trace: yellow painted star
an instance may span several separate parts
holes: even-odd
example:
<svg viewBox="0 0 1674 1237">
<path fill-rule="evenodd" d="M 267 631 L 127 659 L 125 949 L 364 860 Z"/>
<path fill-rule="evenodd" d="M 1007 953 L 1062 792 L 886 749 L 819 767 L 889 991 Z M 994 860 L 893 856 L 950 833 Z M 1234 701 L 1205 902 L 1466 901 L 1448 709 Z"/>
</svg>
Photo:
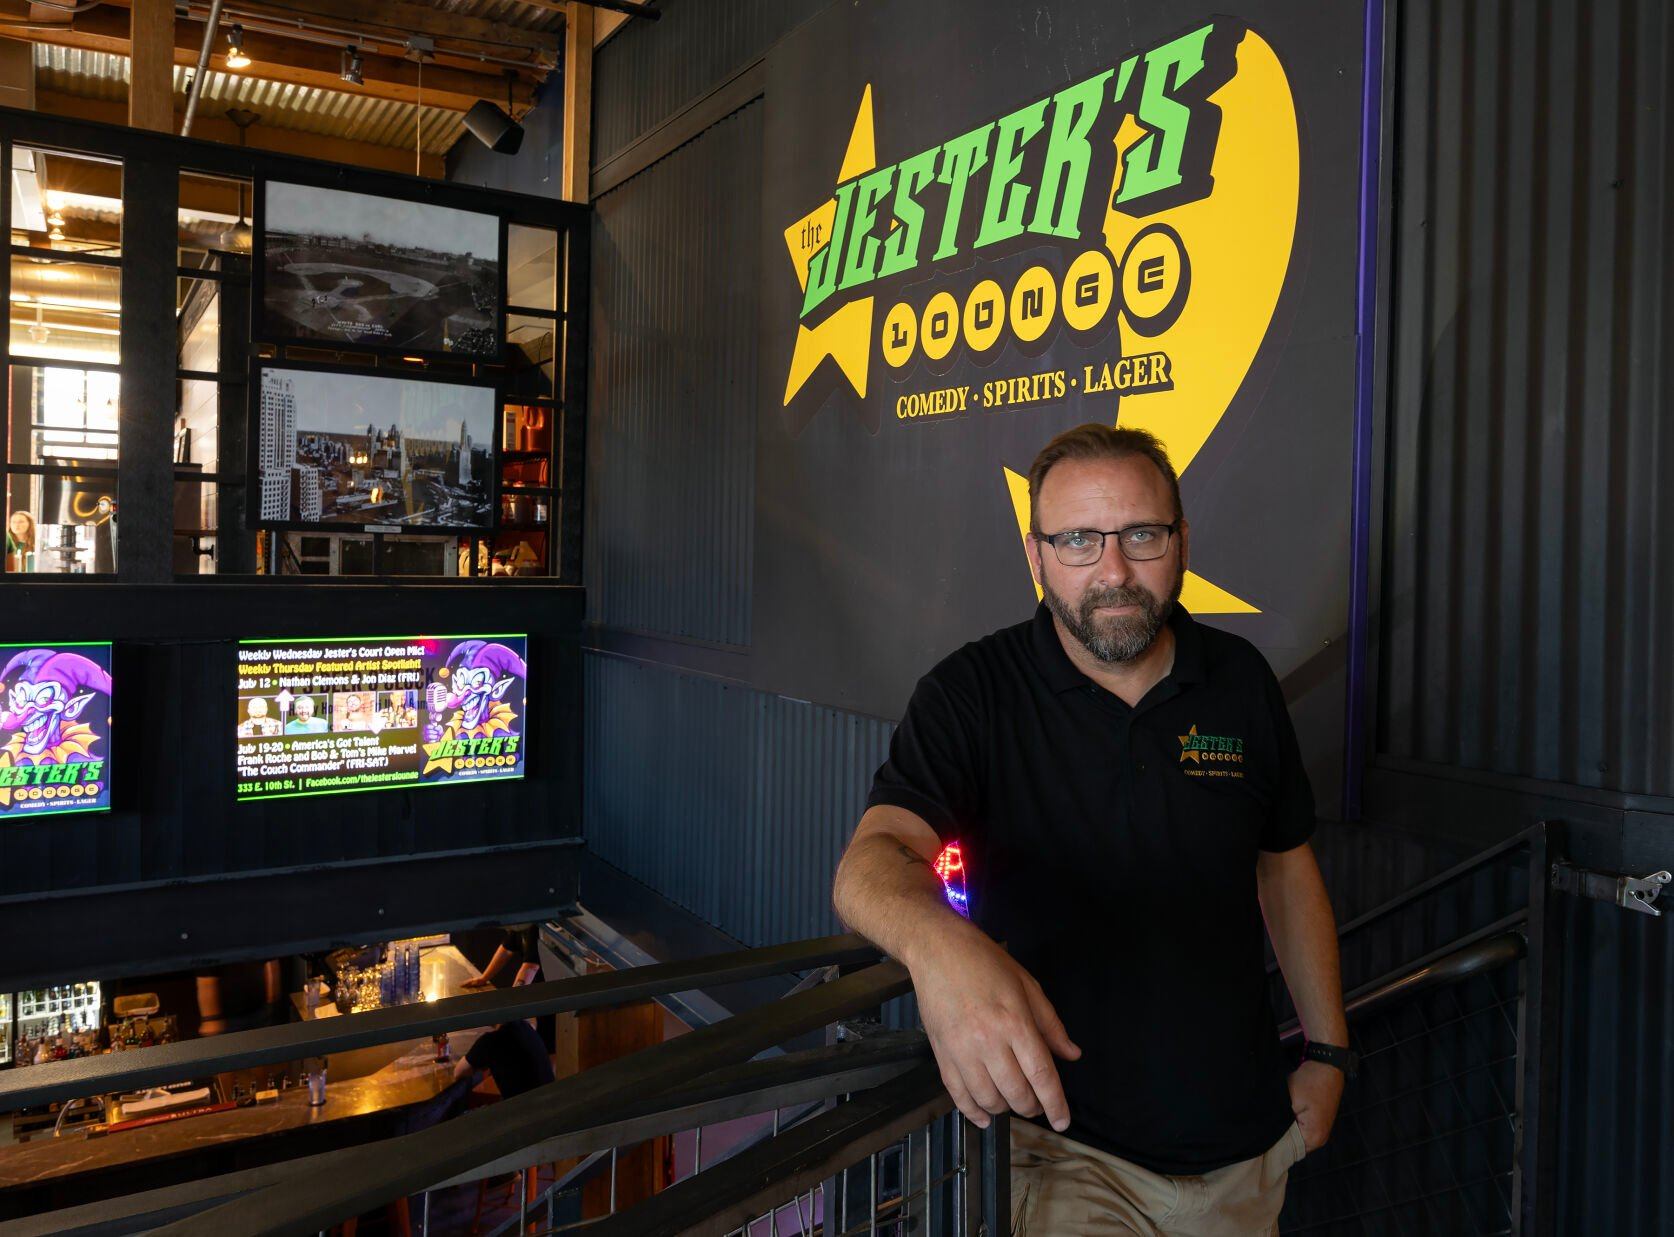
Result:
<svg viewBox="0 0 1674 1237">
<path fill-rule="evenodd" d="M 787 407 L 827 357 L 831 357 L 862 401 L 867 393 L 874 304 L 873 297 L 864 297 L 845 304 L 812 329 L 799 325 L 782 403 Z M 806 289 L 812 258 L 829 242 L 837 204 L 834 197 L 790 226 L 783 232 L 800 286 Z M 877 167 L 871 85 L 866 85 L 836 184 L 841 184 Z"/>
<path fill-rule="evenodd" d="M 1190 727 L 1188 734 L 1178 736 L 1183 748 L 1180 758 L 1182 764 L 1189 759 L 1196 763 L 1201 764 L 1201 754 L 1199 750 L 1189 746 L 1189 741 L 1198 734 L 1195 724 Z"/>
</svg>

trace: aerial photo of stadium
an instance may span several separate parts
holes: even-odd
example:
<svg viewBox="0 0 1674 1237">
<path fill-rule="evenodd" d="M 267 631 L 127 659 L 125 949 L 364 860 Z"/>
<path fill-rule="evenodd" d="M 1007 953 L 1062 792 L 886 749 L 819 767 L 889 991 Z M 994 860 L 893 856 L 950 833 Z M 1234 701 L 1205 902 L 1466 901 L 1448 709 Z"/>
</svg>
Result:
<svg viewBox="0 0 1674 1237">
<path fill-rule="evenodd" d="M 270 180 L 266 185 L 263 250 L 265 328 L 270 335 L 421 352 L 444 352 L 496 358 L 500 351 L 498 312 L 501 262 L 498 219 L 492 215 Z"/>
</svg>

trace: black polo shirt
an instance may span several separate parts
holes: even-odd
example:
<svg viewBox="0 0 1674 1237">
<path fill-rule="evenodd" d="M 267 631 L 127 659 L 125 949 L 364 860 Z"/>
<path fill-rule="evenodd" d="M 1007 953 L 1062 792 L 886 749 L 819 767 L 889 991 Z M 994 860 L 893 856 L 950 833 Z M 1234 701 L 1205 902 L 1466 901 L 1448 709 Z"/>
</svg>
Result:
<svg viewBox="0 0 1674 1237">
<path fill-rule="evenodd" d="M 1293 1118 L 1267 985 L 1255 866 L 1259 851 L 1283 851 L 1304 843 L 1314 827 L 1314 801 L 1278 682 L 1261 653 L 1240 637 L 1198 624 L 1177 605 L 1169 621 L 1177 640 L 1173 670 L 1133 708 L 1087 678 L 1069 661 L 1044 604 L 1031 621 L 1001 630 L 950 655 L 919 682 L 870 793 L 869 805 L 898 805 L 924 818 L 945 841 L 960 841 L 973 918 L 1040 982 L 1084 1056 L 1058 1065 L 1072 1114 L 1068 1136 L 1162 1173 L 1195 1174 L 1261 1154 L 1281 1137 Z"/>
<path fill-rule="evenodd" d="M 508 1099 L 555 1080 L 552 1062 L 537 1032 L 525 1021 L 517 1020 L 505 1023 L 479 1037 L 466 1054 L 466 1060 L 473 1069 L 486 1069 L 492 1074 L 501 1097 Z"/>
</svg>

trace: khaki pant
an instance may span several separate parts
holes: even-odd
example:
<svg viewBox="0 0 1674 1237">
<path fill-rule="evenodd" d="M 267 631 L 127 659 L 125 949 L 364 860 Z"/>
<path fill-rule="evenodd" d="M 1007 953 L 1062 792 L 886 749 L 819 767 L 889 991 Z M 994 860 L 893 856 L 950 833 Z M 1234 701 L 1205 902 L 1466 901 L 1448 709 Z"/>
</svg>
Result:
<svg viewBox="0 0 1674 1237">
<path fill-rule="evenodd" d="M 1295 1122 L 1265 1154 L 1196 1176 L 1170 1176 L 1157 1173 L 1014 1117 L 1011 1123 L 1013 1237 L 1269 1237 L 1276 1234 L 1289 1169 L 1305 1155 L 1304 1137 Z"/>
</svg>

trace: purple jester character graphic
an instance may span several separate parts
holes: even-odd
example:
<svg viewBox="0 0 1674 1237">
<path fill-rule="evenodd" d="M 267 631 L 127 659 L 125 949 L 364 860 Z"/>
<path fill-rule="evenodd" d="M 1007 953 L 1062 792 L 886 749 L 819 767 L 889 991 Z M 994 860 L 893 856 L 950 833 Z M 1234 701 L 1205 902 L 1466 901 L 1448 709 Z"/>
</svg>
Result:
<svg viewBox="0 0 1674 1237">
<path fill-rule="evenodd" d="M 102 736 L 91 726 L 79 719 L 100 694 L 108 700 L 112 687 L 111 675 L 93 660 L 78 653 L 38 647 L 14 655 L 0 673 L 0 685 L 10 684 L 0 716 L 0 732 L 8 736 L 0 748 L 0 770 L 83 764 L 89 776 L 97 776 L 105 757 L 93 749 Z M 14 786 L 34 785 L 41 777 L 0 776 L 0 806 L 11 806 Z M 54 776 L 46 781 L 64 786 L 78 779 Z"/>
<path fill-rule="evenodd" d="M 451 773 L 456 759 L 515 756 L 519 741 L 516 711 L 502 699 L 514 683 L 526 682 L 527 672 L 524 658 L 506 645 L 474 638 L 455 645 L 442 671 L 447 680 L 430 683 L 425 692 L 424 775 L 438 769 Z"/>
</svg>

